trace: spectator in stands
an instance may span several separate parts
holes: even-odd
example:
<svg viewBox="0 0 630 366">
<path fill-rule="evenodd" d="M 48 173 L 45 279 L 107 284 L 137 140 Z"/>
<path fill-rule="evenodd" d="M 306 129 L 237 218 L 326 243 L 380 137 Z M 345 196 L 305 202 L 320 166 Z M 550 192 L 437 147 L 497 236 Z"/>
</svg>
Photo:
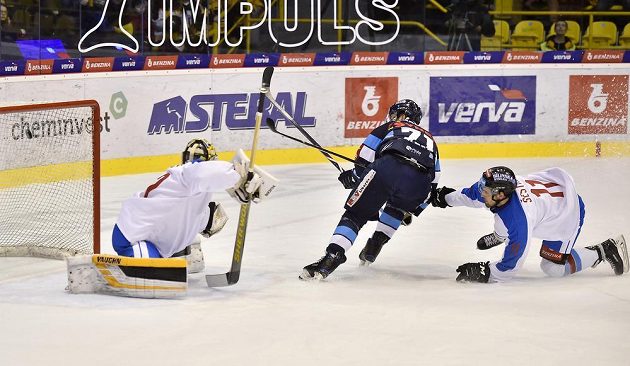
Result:
<svg viewBox="0 0 630 366">
<path fill-rule="evenodd" d="M 7 42 L 13 42 L 17 39 L 24 36 L 27 32 L 25 30 L 20 28 L 13 25 L 7 8 L 4 0 L 0 4 L 0 40 Z"/>
<path fill-rule="evenodd" d="M 554 26 L 555 34 L 549 36 L 545 41 L 540 44 L 540 49 L 543 51 L 571 51 L 576 49 L 575 41 L 571 40 L 571 38 L 566 35 L 568 25 L 565 20 L 558 20 Z"/>
</svg>

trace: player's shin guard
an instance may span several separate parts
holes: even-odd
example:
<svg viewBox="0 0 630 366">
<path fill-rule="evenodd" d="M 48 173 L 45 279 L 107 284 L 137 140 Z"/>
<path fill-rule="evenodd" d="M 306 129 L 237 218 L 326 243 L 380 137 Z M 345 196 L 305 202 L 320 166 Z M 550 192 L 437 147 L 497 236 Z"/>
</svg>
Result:
<svg viewBox="0 0 630 366">
<path fill-rule="evenodd" d="M 139 258 L 104 255 L 70 257 L 67 259 L 68 281 L 67 291 L 74 294 L 83 293 L 100 293 L 112 295 L 147 298 L 171 298 L 185 296 L 187 289 L 186 261 L 182 258 Z"/>
</svg>

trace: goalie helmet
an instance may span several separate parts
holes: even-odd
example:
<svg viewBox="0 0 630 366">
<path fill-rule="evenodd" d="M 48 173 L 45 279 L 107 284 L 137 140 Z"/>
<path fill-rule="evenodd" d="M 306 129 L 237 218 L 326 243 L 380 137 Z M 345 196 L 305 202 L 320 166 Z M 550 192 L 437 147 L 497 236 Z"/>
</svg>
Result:
<svg viewBox="0 0 630 366">
<path fill-rule="evenodd" d="M 217 153 L 213 145 L 204 139 L 194 139 L 189 141 L 185 149 L 182 153 L 182 164 L 192 161 L 206 161 L 215 160 L 218 158 Z"/>
<path fill-rule="evenodd" d="M 481 192 L 485 186 L 491 188 L 492 194 L 493 195 L 503 192 L 506 197 L 509 197 L 515 190 L 517 183 L 516 178 L 512 170 L 504 166 L 498 166 L 487 169 L 483 174 L 477 186 Z"/>
<path fill-rule="evenodd" d="M 388 113 L 389 120 L 393 121 L 397 120 L 400 114 L 405 114 L 411 122 L 419 125 L 422 118 L 423 114 L 420 108 L 413 100 L 407 99 L 402 99 L 391 106 Z"/>
</svg>

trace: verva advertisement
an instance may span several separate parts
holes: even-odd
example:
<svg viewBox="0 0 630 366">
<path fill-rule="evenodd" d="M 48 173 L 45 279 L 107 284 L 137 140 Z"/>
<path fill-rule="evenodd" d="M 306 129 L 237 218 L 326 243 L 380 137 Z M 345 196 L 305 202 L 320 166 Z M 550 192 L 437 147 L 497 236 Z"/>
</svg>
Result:
<svg viewBox="0 0 630 366">
<path fill-rule="evenodd" d="M 430 77 L 429 127 L 431 134 L 438 136 L 510 135 L 535 134 L 536 106 L 536 76 L 485 76 L 483 77 Z"/>
<path fill-rule="evenodd" d="M 628 75 L 571 75 L 569 85 L 569 99 L 568 130 L 569 134 L 627 134 L 628 108 Z"/>
<path fill-rule="evenodd" d="M 375 128 L 381 125 L 385 119 L 390 106 L 398 100 L 398 77 L 371 78 L 345 78 L 345 120 L 344 137 L 348 138 L 365 137 Z"/>
</svg>

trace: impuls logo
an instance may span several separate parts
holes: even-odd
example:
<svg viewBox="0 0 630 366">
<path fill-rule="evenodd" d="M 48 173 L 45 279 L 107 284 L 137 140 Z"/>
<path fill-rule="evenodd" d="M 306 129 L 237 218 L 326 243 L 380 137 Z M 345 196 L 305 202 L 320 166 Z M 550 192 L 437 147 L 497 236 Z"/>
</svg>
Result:
<svg viewBox="0 0 630 366">
<path fill-rule="evenodd" d="M 256 9 L 261 19 L 255 24 L 238 26 L 232 34 L 238 35 L 236 40 L 226 36 L 231 26 L 228 16 L 228 0 L 210 0 L 208 6 L 203 6 L 201 0 L 190 0 L 184 5 L 174 6 L 174 0 L 164 1 L 147 1 L 147 42 L 155 48 L 164 45 L 169 32 L 171 45 L 178 48 L 186 44 L 196 48 L 202 44 L 213 47 L 224 41 L 229 47 L 238 47 L 242 43 L 245 32 L 267 26 L 270 38 L 280 46 L 289 48 L 298 47 L 310 41 L 317 27 L 317 39 L 321 45 L 349 45 L 357 40 L 368 45 L 387 45 L 396 38 L 400 30 L 400 19 L 394 9 L 399 3 L 395 0 L 390 4 L 383 0 L 354 0 L 356 10 L 360 19 L 354 26 L 335 26 L 336 29 L 342 29 L 349 35 L 347 40 L 329 41 L 321 38 L 326 19 L 319 12 L 327 7 L 322 0 L 310 0 L 310 31 L 303 39 L 293 43 L 287 40 L 278 39 L 272 27 L 272 0 L 260 0 Z M 135 53 L 139 52 L 139 41 L 124 28 L 123 19 L 127 0 L 115 1 L 106 0 L 99 22 L 81 37 L 78 46 L 79 51 L 83 53 L 99 48 L 108 47 L 123 49 Z M 91 37 L 103 24 L 106 14 L 118 14 L 117 26 L 122 34 L 129 39 L 128 44 L 115 42 L 99 43 L 86 47 L 86 39 L 98 37 Z M 154 41 L 152 27 L 156 27 L 156 21 L 150 16 L 157 13 L 155 6 L 162 9 L 161 16 L 157 21 L 163 30 L 173 23 L 177 13 L 189 13 L 190 17 L 182 16 L 182 39 L 173 39 L 173 32 L 162 31 L 161 39 Z M 298 22 L 298 10 L 293 14 L 285 12 L 281 29 L 275 31 L 284 34 L 294 32 L 296 27 L 288 25 Z M 235 8 L 237 18 L 253 14 L 255 10 L 251 2 L 241 1 L 240 6 Z M 359 5 L 366 2 L 381 14 L 378 19 L 370 19 L 371 10 Z M 365 28 L 369 28 L 375 35 L 377 41 L 364 38 Z M 214 40 L 208 40 L 208 27 L 213 27 L 218 31 Z M 385 26 L 379 19 L 387 20 L 395 25 L 395 32 Z M 213 16 L 209 9 L 216 9 L 219 16 Z M 300 3 L 300 8 L 308 9 L 309 5 Z M 380 36 L 390 34 L 388 38 L 382 40 Z M 109 9 L 111 3 L 114 9 Z"/>
</svg>

